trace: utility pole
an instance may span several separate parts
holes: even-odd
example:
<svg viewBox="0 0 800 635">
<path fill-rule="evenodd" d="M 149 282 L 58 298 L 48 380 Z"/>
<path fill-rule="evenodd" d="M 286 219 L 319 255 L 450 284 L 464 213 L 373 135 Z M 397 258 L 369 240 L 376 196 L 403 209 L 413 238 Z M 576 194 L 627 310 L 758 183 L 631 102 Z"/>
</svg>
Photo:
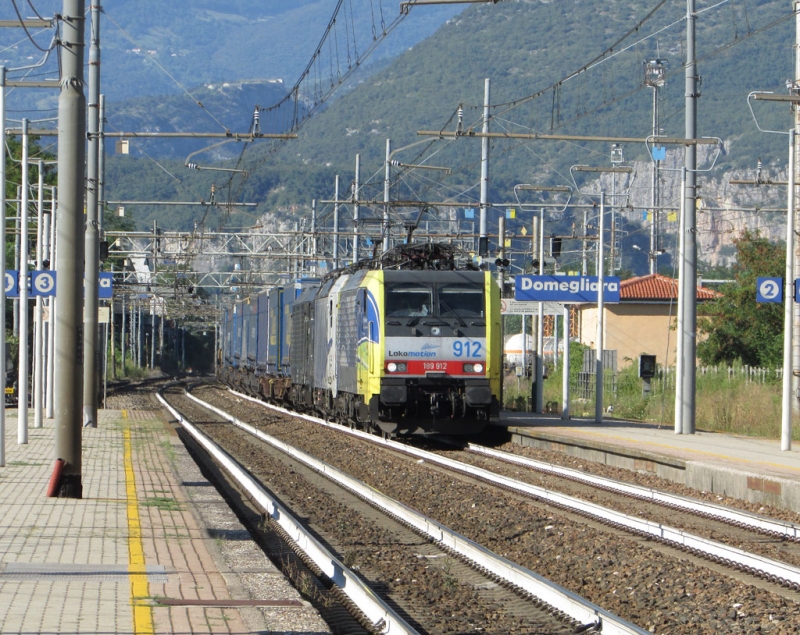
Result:
<svg viewBox="0 0 800 635">
<path fill-rule="evenodd" d="M 659 181 L 658 177 L 660 166 L 660 160 L 654 156 L 652 161 L 651 204 L 651 215 L 652 213 L 650 237 L 649 266 L 650 275 L 657 272 L 657 259 L 659 252 Z M 659 88 L 665 85 L 665 59 L 652 59 L 645 62 L 645 84 L 653 88 L 652 125 L 652 134 L 654 138 L 659 136 L 660 132 L 658 101 Z"/>
<path fill-rule="evenodd" d="M 490 79 L 486 77 L 485 84 L 483 124 L 482 129 L 484 135 L 481 140 L 481 165 L 480 198 L 479 239 L 479 245 L 478 252 L 479 256 L 484 257 L 488 256 L 488 242 L 487 227 L 488 203 L 489 169 L 489 139 L 488 135 L 489 131 L 490 107 Z"/>
<path fill-rule="evenodd" d="M 340 207 L 338 202 L 339 199 L 339 189 L 340 179 L 338 173 L 335 177 L 335 200 L 337 201 L 334 205 L 333 230 L 333 244 L 332 248 L 333 268 L 335 270 L 339 268 L 339 213 Z"/>
<path fill-rule="evenodd" d="M 3 262 L 5 266 L 6 214 L 5 184 L 6 180 L 6 165 L 5 150 L 0 155 L 0 197 L 0 243 L 3 247 Z M 6 339 L 5 332 L 6 328 L 5 309 L 6 302 L 5 283 L 0 288 L 0 336 L 2 340 L 2 351 L 0 351 L 0 375 L 5 383 L 7 370 L 6 363 Z M 6 83 L 6 66 L 0 66 L 0 130 L 5 137 L 6 109 L 5 103 Z M 5 454 L 5 439 L 6 433 L 5 410 L 5 403 L 0 410 L 0 467 L 5 467 L 6 463 Z"/>
<path fill-rule="evenodd" d="M 127 336 L 126 329 L 127 303 L 127 297 L 125 293 L 123 293 L 121 303 L 121 321 L 122 319 L 120 340 L 121 342 L 121 372 L 123 377 L 127 376 L 126 367 L 126 340 Z"/>
<path fill-rule="evenodd" d="M 43 327 L 43 337 L 47 337 L 43 344 L 45 353 L 41 360 L 44 372 L 43 402 L 44 408 L 44 416 L 52 419 L 52 378 L 51 369 L 52 351 L 51 336 L 53 324 L 53 297 L 51 296 L 44 301 L 48 309 L 48 321 Z M 52 261 L 50 254 L 50 246 L 51 220 L 55 217 L 54 202 L 54 196 L 51 192 L 51 209 L 45 209 L 42 217 L 41 238 L 41 249 L 42 261 L 39 265 L 39 269 L 44 268 L 44 260 L 48 260 L 48 269 Z"/>
<path fill-rule="evenodd" d="M 54 394 L 55 372 L 55 331 L 57 299 L 52 295 L 48 300 L 49 313 L 48 328 L 46 400 L 45 401 L 45 415 L 47 419 L 54 419 Z M 56 211 L 57 187 L 53 185 L 51 193 L 51 209 L 49 231 L 48 251 L 49 268 L 55 268 L 56 260 L 56 238 L 57 216 Z"/>
<path fill-rule="evenodd" d="M 317 207 L 316 200 L 312 198 L 311 231 L 311 258 L 314 264 L 313 264 L 315 275 L 317 271 L 318 243 L 317 242 Z"/>
<path fill-rule="evenodd" d="M 28 344 L 28 269 L 29 241 L 28 230 L 29 150 L 28 119 L 22 119 L 21 182 L 20 212 L 19 223 L 20 228 L 19 241 L 20 246 L 19 255 L 19 343 L 18 416 L 18 444 L 28 444 L 28 383 L 29 367 Z"/>
<path fill-rule="evenodd" d="M 534 262 L 534 273 L 541 275 L 542 271 L 541 264 L 545 255 L 540 250 L 540 236 L 543 232 L 544 228 L 540 226 L 540 216 L 533 216 L 532 221 L 532 252 L 534 261 L 538 260 L 540 265 L 536 267 Z M 525 332 L 525 321 L 523 315 L 523 344 L 522 348 L 523 354 L 522 358 L 524 371 L 527 374 L 527 362 L 526 358 L 527 352 L 527 335 Z M 535 337 L 538 343 L 538 320 L 532 319 L 532 338 Z M 535 381 L 537 375 L 537 368 L 535 362 L 532 363 L 531 374 Z M 533 396 L 532 410 L 536 412 L 537 402 L 537 396 Z"/>
<path fill-rule="evenodd" d="M 683 313 L 683 332 L 678 335 L 684 339 L 683 355 L 684 359 L 683 373 L 682 416 L 682 434 L 695 434 L 696 376 L 695 370 L 696 348 L 697 250 L 696 227 L 696 184 L 697 148 L 695 144 L 688 144 L 685 151 L 686 180 L 684 206 L 685 223 L 684 227 L 685 251 L 684 277 L 680 281 L 684 292 Z M 687 140 L 694 140 L 697 135 L 697 116 L 698 82 L 695 52 L 695 33 L 697 16 L 695 9 L 695 0 L 687 0 L 686 62 L 685 73 L 685 136 Z"/>
<path fill-rule="evenodd" d="M 584 276 L 588 275 L 588 243 L 587 239 L 588 221 L 588 208 L 583 208 L 583 227 L 582 248 L 582 264 L 581 271 Z"/>
<path fill-rule="evenodd" d="M 355 161 L 355 171 L 352 195 L 354 199 L 353 210 L 353 236 L 352 259 L 353 264 L 357 262 L 359 257 L 359 252 L 358 239 L 359 241 L 358 230 L 360 210 L 358 201 L 360 200 L 360 154 L 357 154 Z"/>
<path fill-rule="evenodd" d="M 598 248 L 597 283 L 598 290 L 597 303 L 597 315 L 595 377 L 595 423 L 602 423 L 603 419 L 604 379 L 603 354 L 604 342 L 604 239 L 605 193 L 601 191 L 600 200 Z"/>
<path fill-rule="evenodd" d="M 541 414 L 544 412 L 544 392 L 543 388 L 544 376 L 544 302 L 538 302 L 538 313 L 536 322 L 537 326 L 537 353 L 535 366 L 532 370 L 536 381 L 536 390 L 534 412 Z M 544 245 L 544 235 L 545 231 L 544 220 L 545 208 L 541 207 L 540 209 L 538 239 L 539 271 L 540 276 L 544 275 L 545 260 Z"/>
<path fill-rule="evenodd" d="M 785 275 L 784 320 L 784 343 L 782 389 L 781 448 L 782 452 L 791 450 L 792 430 L 792 402 L 797 400 L 791 398 L 791 386 L 793 379 L 792 359 L 794 299 L 790 290 L 794 286 L 790 284 L 795 266 L 794 250 L 795 236 L 795 204 L 796 134 L 793 128 L 789 134 L 789 146 L 787 218 L 786 255 Z"/>
<path fill-rule="evenodd" d="M 390 248 L 389 234 L 389 213 L 390 191 L 391 165 L 391 140 L 386 138 L 386 150 L 384 184 L 384 205 L 382 231 L 383 237 L 382 248 L 384 253 Z"/>
<path fill-rule="evenodd" d="M 104 234 L 105 228 L 104 216 L 105 200 L 105 147 L 104 143 L 105 133 L 105 95 L 99 94 L 99 101 L 98 126 L 98 181 L 97 185 L 98 199 L 98 227 L 101 237 L 105 238 Z"/>
<path fill-rule="evenodd" d="M 792 401 L 792 408 L 794 416 L 800 414 L 800 303 L 794 303 L 793 318 L 792 361 L 792 393 L 794 397 Z M 792 84 L 791 94 L 797 95 L 800 91 L 800 0 L 792 0 L 792 6 L 795 17 L 796 38 L 795 51 L 795 80 Z M 800 278 L 800 243 L 795 235 L 791 237 L 794 254 L 794 279 Z M 797 103 L 793 103 L 794 126 L 795 134 L 793 139 L 797 145 L 800 131 L 800 110 Z M 798 163 L 795 159 L 795 173 L 792 178 L 797 185 L 800 176 Z M 796 209 L 791 209 L 787 211 L 796 216 Z M 796 160 L 798 147 L 794 147 Z M 787 250 L 790 245 L 787 241 Z"/>
<path fill-rule="evenodd" d="M 58 300 L 56 304 L 56 353 L 57 371 L 55 379 L 55 457 L 65 461 L 58 497 L 82 498 L 81 423 L 81 388 L 83 373 L 82 331 L 83 253 L 83 199 L 84 185 L 86 100 L 83 91 L 84 33 L 85 0 L 63 0 L 60 47 L 61 73 L 58 125 L 58 171 L 59 175 L 57 241 Z"/>
<path fill-rule="evenodd" d="M 43 428 L 44 353 L 43 346 L 43 298 L 37 293 L 34 312 L 34 345 L 33 368 L 34 372 L 33 391 L 34 419 L 34 428 Z M 41 271 L 43 267 L 44 185 L 44 162 L 39 159 L 38 164 L 37 213 L 36 269 Z"/>
<path fill-rule="evenodd" d="M 88 146 L 87 162 L 85 242 L 84 338 L 83 379 L 83 427 L 97 427 L 97 404 L 99 388 L 98 361 L 98 326 L 99 242 L 98 219 L 99 153 L 100 61 L 99 33 L 100 27 L 99 4 L 94 2 L 91 6 L 91 20 L 89 53 Z"/>
</svg>

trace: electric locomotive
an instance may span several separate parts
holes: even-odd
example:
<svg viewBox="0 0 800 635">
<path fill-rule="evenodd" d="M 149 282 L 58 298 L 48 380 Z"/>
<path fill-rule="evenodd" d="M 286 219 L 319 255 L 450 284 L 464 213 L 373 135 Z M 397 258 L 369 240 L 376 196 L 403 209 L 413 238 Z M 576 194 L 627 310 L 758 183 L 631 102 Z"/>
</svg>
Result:
<svg viewBox="0 0 800 635">
<path fill-rule="evenodd" d="M 473 267 L 457 268 L 453 250 L 447 245 L 415 244 L 398 246 L 379 259 L 361 262 L 304 286 L 288 304 L 290 313 L 289 381 L 283 396 L 294 406 L 349 425 L 393 435 L 436 433 L 468 435 L 477 433 L 499 416 L 501 374 L 500 291 L 491 274 Z M 257 380 L 241 369 L 234 372 L 238 383 L 270 399 L 264 388 L 281 378 L 267 373 Z M 258 336 L 270 332 L 271 325 L 258 322 Z M 231 321 L 234 338 L 222 338 L 223 344 L 236 337 L 235 319 Z"/>
</svg>

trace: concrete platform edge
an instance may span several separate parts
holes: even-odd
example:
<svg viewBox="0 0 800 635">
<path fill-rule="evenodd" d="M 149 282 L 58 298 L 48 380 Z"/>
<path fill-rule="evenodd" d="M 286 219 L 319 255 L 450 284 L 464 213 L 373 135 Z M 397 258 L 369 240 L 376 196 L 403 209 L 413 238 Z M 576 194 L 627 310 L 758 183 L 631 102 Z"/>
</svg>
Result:
<svg viewBox="0 0 800 635">
<path fill-rule="evenodd" d="M 800 513 L 800 481 L 772 476 L 767 477 L 754 471 L 743 471 L 700 461 L 684 460 L 666 455 L 594 440 L 582 439 L 527 427 L 508 427 L 512 442 L 525 446 L 558 452 L 578 458 L 638 472 L 647 472 L 670 481 L 699 490 L 763 505 L 771 505 Z"/>
</svg>

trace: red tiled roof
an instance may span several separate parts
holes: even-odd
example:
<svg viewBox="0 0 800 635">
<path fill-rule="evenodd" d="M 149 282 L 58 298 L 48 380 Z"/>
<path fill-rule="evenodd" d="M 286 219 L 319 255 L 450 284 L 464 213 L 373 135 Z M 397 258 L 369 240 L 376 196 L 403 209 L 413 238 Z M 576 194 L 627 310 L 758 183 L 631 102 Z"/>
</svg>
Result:
<svg viewBox="0 0 800 635">
<path fill-rule="evenodd" d="M 620 298 L 621 302 L 640 300 L 677 300 L 678 294 L 678 280 L 658 274 L 651 274 L 644 276 L 636 277 L 625 280 L 620 283 Z M 722 296 L 719 292 L 703 287 L 697 287 L 697 299 L 702 301 L 715 299 Z"/>
</svg>

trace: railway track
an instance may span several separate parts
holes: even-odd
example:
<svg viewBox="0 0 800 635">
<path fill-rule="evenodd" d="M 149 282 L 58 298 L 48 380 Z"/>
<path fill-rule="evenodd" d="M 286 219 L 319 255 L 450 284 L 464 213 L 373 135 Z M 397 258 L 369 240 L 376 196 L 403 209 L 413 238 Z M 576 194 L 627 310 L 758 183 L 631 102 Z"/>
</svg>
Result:
<svg viewBox="0 0 800 635">
<path fill-rule="evenodd" d="M 281 442 L 260 440 L 220 420 L 222 410 L 213 415 L 171 391 L 165 398 L 186 418 L 195 420 L 197 428 L 225 448 L 258 479 L 270 484 L 268 490 L 281 489 L 271 495 L 289 503 L 297 516 L 304 518 L 313 535 L 330 551 L 316 566 L 324 571 L 332 561 L 334 571 L 327 574 L 327 586 L 339 579 L 346 579 L 343 591 L 358 578 L 369 582 L 369 590 L 384 599 L 385 608 L 362 608 L 376 632 L 471 633 L 590 632 L 601 627 L 604 633 L 634 633 L 645 632 L 526 571 L 522 567 L 510 565 L 516 585 L 502 579 L 510 576 L 502 570 L 510 566 L 478 546 L 432 521 L 362 485 L 348 482 L 348 477 Z M 276 501 L 265 504 L 268 515 L 274 518 Z M 350 598 L 360 606 L 361 598 Z M 324 471 L 330 478 L 320 477 Z"/>
<path fill-rule="evenodd" d="M 632 622 L 658 632 L 751 632 L 756 626 L 767 632 L 794 632 L 800 622 L 796 592 L 755 577 L 758 572 L 733 569 L 727 556 L 712 556 L 721 562 L 710 562 L 698 553 L 688 553 L 640 532 L 631 532 L 615 521 L 589 520 L 550 501 L 529 502 L 518 492 L 500 490 L 463 473 L 491 460 L 498 472 L 508 471 L 517 480 L 537 479 L 523 466 L 500 463 L 496 458 L 467 457 L 464 452 L 439 448 L 436 453 L 470 463 L 460 474 L 441 477 L 446 466 L 432 465 L 433 459 L 415 449 L 416 457 L 402 459 L 396 454 L 400 449 L 373 437 L 354 450 L 338 435 L 296 420 L 288 424 L 285 416 L 250 410 L 243 398 L 203 389 L 204 396 L 235 410 L 258 426 L 284 438 L 297 440 L 310 450 L 315 447 L 340 466 L 347 465 L 374 486 L 427 511 L 443 522 L 528 568 L 533 569 Z M 710 540 L 745 545 L 752 555 L 773 559 L 782 567 L 794 568 L 796 544 L 785 538 L 734 527 L 719 520 L 684 513 L 680 522 L 707 533 Z M 361 458 L 374 453 L 383 454 L 383 468 L 363 471 L 347 455 L 355 452 Z M 595 489 L 585 497 L 615 497 L 625 511 L 645 503 L 617 493 Z M 673 525 L 679 516 L 675 509 L 654 507 L 648 512 L 658 518 L 647 522 L 661 528 L 665 515 Z M 429 471 L 430 476 L 411 475 L 410 464 Z M 564 479 L 565 487 L 575 487 L 576 483 Z M 785 532 L 795 531 L 790 525 L 784 525 Z M 685 528 L 679 530 L 682 536 L 691 532 Z"/>
</svg>

